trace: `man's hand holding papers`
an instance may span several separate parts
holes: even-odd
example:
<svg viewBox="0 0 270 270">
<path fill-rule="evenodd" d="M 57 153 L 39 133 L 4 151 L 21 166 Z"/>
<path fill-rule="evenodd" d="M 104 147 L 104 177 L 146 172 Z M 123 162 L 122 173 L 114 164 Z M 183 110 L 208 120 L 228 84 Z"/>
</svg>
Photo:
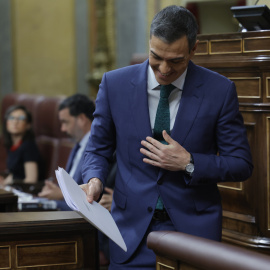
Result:
<svg viewBox="0 0 270 270">
<path fill-rule="evenodd" d="M 103 186 L 102 182 L 97 178 L 92 178 L 89 182 L 88 184 L 84 184 L 79 186 L 84 190 L 85 194 L 86 192 L 88 202 L 92 203 L 93 201 L 97 201 L 99 198 L 102 192 Z"/>
<path fill-rule="evenodd" d="M 65 200 L 69 207 L 80 214 L 84 218 L 94 226 L 106 235 L 113 241 L 118 245 L 125 251 L 127 251 L 126 245 L 121 235 L 117 226 L 108 210 L 95 201 L 91 203 L 88 202 L 86 194 L 82 189 L 63 168 L 59 168 L 55 171 L 56 173 L 57 180 L 61 189 Z"/>
</svg>

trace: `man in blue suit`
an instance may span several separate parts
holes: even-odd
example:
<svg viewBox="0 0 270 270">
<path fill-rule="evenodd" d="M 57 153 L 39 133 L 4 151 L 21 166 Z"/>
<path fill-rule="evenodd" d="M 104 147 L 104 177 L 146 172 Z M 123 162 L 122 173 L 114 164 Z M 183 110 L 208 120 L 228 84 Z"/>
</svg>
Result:
<svg viewBox="0 0 270 270">
<path fill-rule="evenodd" d="M 215 240 L 221 240 L 222 218 L 221 200 L 217 185 L 218 182 L 233 181 L 243 181 L 250 177 L 253 168 L 250 150 L 242 117 L 240 113 L 237 95 L 234 83 L 228 79 L 214 72 L 195 65 L 191 60 L 195 53 L 198 44 L 197 37 L 197 24 L 192 14 L 183 7 L 169 6 L 159 12 L 153 19 L 150 30 L 149 59 L 141 64 L 127 67 L 105 73 L 101 82 L 96 102 L 96 108 L 89 141 L 86 149 L 83 170 L 83 177 L 85 184 L 80 187 L 86 192 L 89 203 L 99 199 L 108 173 L 109 162 L 115 150 L 118 167 L 116 176 L 112 207 L 112 215 L 127 245 L 127 253 L 122 250 L 111 241 L 110 246 L 111 261 L 109 270 L 146 269 L 155 269 L 155 254 L 146 247 L 146 240 L 149 232 L 157 230 L 174 230 Z M 164 113 L 159 113 L 161 107 Z"/>
</svg>

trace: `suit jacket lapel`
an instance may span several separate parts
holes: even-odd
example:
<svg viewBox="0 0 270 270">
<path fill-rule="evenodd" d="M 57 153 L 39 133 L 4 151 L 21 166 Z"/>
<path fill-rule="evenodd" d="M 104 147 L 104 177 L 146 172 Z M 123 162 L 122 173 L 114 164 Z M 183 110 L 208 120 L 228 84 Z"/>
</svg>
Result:
<svg viewBox="0 0 270 270">
<path fill-rule="evenodd" d="M 149 114 L 148 100 L 147 83 L 147 71 L 149 63 L 148 60 L 142 64 L 140 69 L 131 81 L 130 107 L 131 109 L 133 119 L 130 119 L 133 121 L 138 135 L 141 140 L 145 140 L 147 136 L 152 136 L 152 132 Z M 152 170 L 155 176 L 158 176 L 159 168 L 146 164 L 144 165 L 147 166 L 147 170 Z M 139 153 L 139 151 L 138 154 L 143 155 Z"/>
<path fill-rule="evenodd" d="M 202 82 L 196 70 L 196 66 L 191 62 L 190 62 L 187 73 L 186 77 L 183 91 L 173 129 L 171 135 L 173 139 L 177 141 L 182 145 L 183 145 L 188 134 L 196 117 L 203 99 L 203 89 L 199 86 L 202 86 Z"/>
<path fill-rule="evenodd" d="M 130 106 L 134 121 L 136 128 L 139 134 L 140 138 L 144 139 L 148 136 L 152 136 L 151 124 L 150 123 L 148 103 L 147 82 L 147 76 L 148 60 L 142 64 L 141 68 L 131 81 L 131 85 Z"/>
</svg>

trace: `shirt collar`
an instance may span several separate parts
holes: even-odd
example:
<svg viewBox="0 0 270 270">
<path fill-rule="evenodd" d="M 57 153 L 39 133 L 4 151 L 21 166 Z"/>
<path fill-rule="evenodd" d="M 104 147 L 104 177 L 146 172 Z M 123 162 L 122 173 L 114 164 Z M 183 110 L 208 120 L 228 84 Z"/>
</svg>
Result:
<svg viewBox="0 0 270 270">
<path fill-rule="evenodd" d="M 86 146 L 90 135 L 90 131 L 86 133 L 79 143 L 80 147 L 80 148 L 84 149 Z"/>
<path fill-rule="evenodd" d="M 150 65 L 148 67 L 148 89 L 155 90 L 161 88 L 158 86 L 160 86 L 155 77 L 155 75 Z M 181 76 L 176 79 L 172 84 L 173 85 L 177 88 L 183 90 L 183 88 L 187 72 L 187 69 L 186 69 Z"/>
</svg>

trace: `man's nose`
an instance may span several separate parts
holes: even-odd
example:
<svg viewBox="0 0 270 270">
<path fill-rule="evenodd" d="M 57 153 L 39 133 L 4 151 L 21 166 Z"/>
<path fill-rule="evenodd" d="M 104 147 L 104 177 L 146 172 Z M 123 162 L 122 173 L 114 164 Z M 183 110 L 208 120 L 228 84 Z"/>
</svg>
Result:
<svg viewBox="0 0 270 270">
<path fill-rule="evenodd" d="M 168 74 L 166 73 L 170 72 L 171 69 L 169 65 L 166 61 L 162 61 L 160 64 L 159 69 L 162 74 Z"/>
</svg>

